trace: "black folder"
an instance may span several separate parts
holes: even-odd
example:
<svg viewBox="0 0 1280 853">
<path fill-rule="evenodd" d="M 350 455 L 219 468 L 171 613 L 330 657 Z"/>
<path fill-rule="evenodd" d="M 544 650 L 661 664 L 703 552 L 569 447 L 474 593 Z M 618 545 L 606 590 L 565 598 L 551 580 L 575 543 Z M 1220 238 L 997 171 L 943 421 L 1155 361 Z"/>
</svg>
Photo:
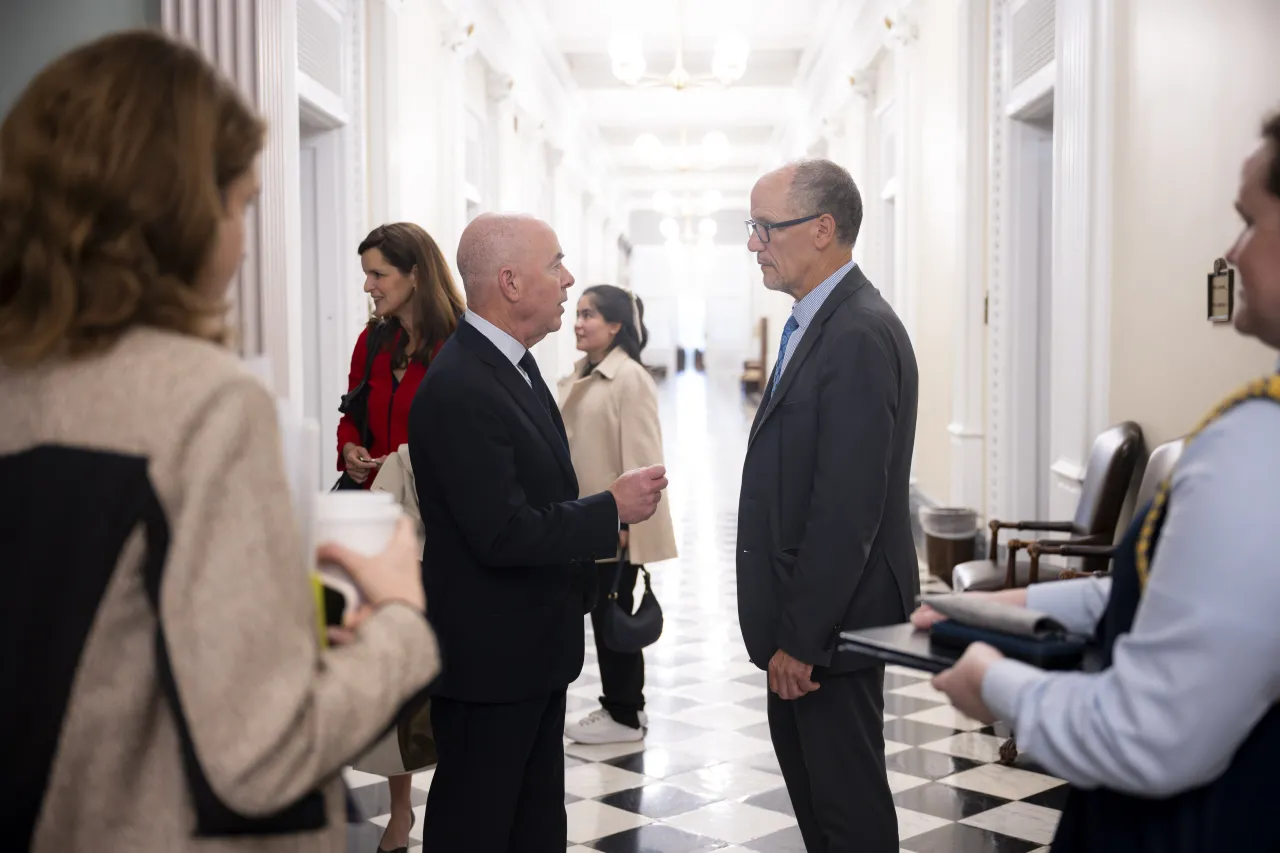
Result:
<svg viewBox="0 0 1280 853">
<path fill-rule="evenodd" d="M 942 647 L 934 649 L 929 632 L 915 629 L 909 622 L 895 625 L 841 632 L 841 650 L 856 652 L 884 662 L 933 673 L 939 673 L 951 667 L 959 657 L 959 653 Z"/>
</svg>

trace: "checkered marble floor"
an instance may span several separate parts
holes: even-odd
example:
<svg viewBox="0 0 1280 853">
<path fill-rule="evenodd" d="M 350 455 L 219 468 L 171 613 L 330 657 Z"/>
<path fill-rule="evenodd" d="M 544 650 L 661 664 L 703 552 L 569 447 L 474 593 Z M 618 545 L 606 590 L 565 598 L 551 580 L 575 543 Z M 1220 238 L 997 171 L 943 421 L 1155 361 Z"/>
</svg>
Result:
<svg viewBox="0 0 1280 853">
<path fill-rule="evenodd" d="M 740 402 L 731 378 L 685 373 L 663 384 L 663 424 L 672 483 L 670 496 L 683 556 L 649 568 L 667 619 L 664 635 L 646 654 L 646 709 L 651 722 L 644 742 L 601 746 L 565 745 L 569 851 L 612 853 L 803 853 L 804 848 L 768 735 L 765 675 L 747 661 L 738 629 L 733 558 L 738 477 L 751 411 Z M 914 853 L 1023 853 L 1048 849 L 1067 787 L 1023 759 L 1014 768 L 995 764 L 1004 735 L 951 709 L 920 672 L 889 666 L 885 686 L 886 763 L 897 808 L 902 849 Z M 390 798 L 384 778 L 347 770 L 347 781 L 369 821 L 349 830 L 350 853 L 373 853 L 387 819 Z M 588 651 L 582 675 L 568 690 L 570 720 L 598 707 L 599 677 L 594 651 Z M 419 840 L 431 772 L 414 776 L 414 799 L 418 820 L 412 835 Z"/>
</svg>

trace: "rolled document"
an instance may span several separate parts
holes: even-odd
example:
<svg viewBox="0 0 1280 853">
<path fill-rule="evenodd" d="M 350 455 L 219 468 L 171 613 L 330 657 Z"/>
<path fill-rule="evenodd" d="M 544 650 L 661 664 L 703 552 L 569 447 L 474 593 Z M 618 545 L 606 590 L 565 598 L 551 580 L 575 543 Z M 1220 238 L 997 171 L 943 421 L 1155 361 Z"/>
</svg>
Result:
<svg viewBox="0 0 1280 853">
<path fill-rule="evenodd" d="M 1001 632 L 1031 639 L 1048 639 L 1066 636 L 1068 632 L 1061 623 L 1042 612 L 990 600 L 980 596 L 964 594 L 948 594 L 925 597 L 922 601 L 947 618 L 970 627 Z"/>
</svg>

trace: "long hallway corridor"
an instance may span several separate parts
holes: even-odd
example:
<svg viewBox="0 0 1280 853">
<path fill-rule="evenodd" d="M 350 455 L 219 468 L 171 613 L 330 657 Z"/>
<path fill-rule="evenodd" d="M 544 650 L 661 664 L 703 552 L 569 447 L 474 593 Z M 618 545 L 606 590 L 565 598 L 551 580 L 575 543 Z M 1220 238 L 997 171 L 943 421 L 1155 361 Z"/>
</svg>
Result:
<svg viewBox="0 0 1280 853">
<path fill-rule="evenodd" d="M 566 743 L 566 796 L 570 849 L 576 853 L 703 853 L 803 853 L 804 848 L 769 738 L 765 676 L 748 661 L 739 633 L 735 596 L 734 545 L 739 476 L 753 409 L 743 403 L 733 377 L 687 371 L 660 383 L 663 427 L 671 481 L 670 493 L 681 558 L 651 567 L 656 593 L 665 611 L 665 632 L 646 653 L 646 709 L 651 722 L 644 742 L 594 746 Z M 891 666 L 886 676 L 885 729 L 888 773 L 897 804 L 902 849 L 914 853 L 1028 853 L 1050 843 L 1067 787 L 1020 759 L 1018 768 L 995 765 L 1002 737 L 953 710 L 919 673 Z M 350 853 L 373 853 L 390 807 L 387 783 L 383 778 L 348 770 L 347 779 L 369 822 L 350 831 Z M 600 681 L 587 620 L 588 649 L 582 675 L 569 689 L 568 708 L 571 719 L 598 707 Z M 429 772 L 414 777 L 415 839 L 419 838 L 431 776 Z"/>
</svg>

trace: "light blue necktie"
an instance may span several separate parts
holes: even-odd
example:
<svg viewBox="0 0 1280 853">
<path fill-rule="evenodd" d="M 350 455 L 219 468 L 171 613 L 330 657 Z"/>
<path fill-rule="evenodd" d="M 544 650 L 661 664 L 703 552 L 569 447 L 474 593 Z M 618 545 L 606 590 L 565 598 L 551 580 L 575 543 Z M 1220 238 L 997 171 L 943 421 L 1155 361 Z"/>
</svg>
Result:
<svg viewBox="0 0 1280 853">
<path fill-rule="evenodd" d="M 799 325 L 794 315 L 791 315 L 784 326 L 781 338 L 780 346 L 772 380 L 772 386 L 775 390 L 782 374 L 787 346 L 792 333 L 798 329 Z"/>
</svg>

